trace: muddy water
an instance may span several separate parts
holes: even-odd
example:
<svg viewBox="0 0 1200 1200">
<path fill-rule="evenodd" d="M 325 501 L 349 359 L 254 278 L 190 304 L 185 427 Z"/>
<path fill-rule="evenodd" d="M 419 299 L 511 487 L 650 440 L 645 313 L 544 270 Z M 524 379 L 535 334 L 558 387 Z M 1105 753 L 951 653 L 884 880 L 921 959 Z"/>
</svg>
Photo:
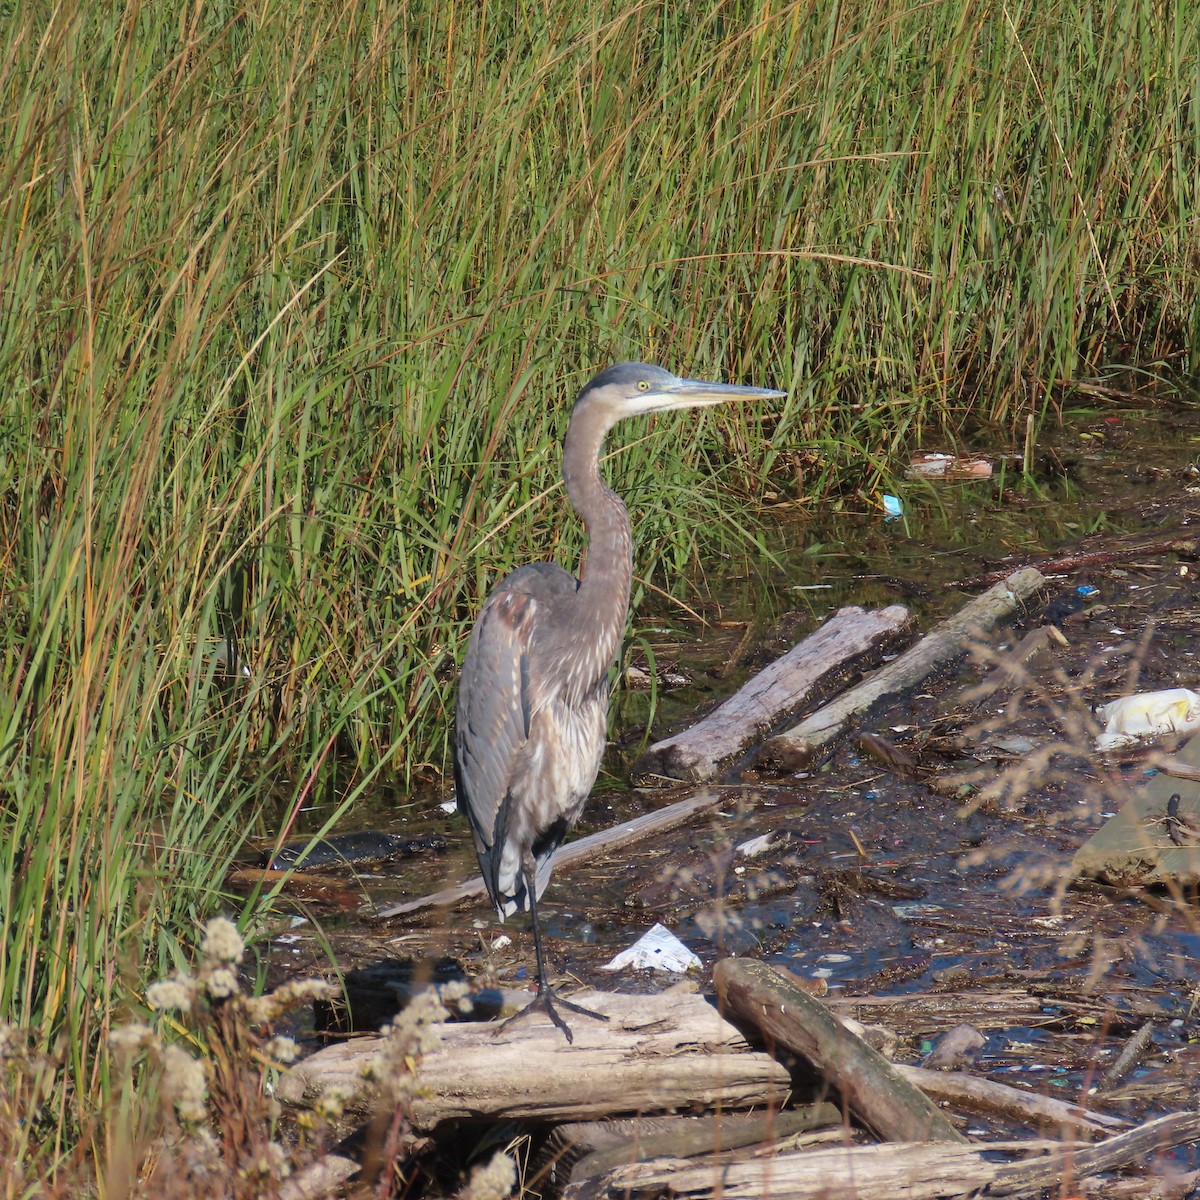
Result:
<svg viewBox="0 0 1200 1200">
<path fill-rule="evenodd" d="M 701 823 L 554 877 L 543 903 L 548 950 L 558 971 L 585 984 L 630 991 L 662 989 L 669 977 L 602 971 L 602 964 L 656 921 L 670 926 L 703 962 L 702 988 L 717 957 L 730 953 L 757 955 L 852 1001 L 859 1016 L 897 1029 L 910 1062 L 941 1031 L 965 1019 L 988 1037 L 978 1070 L 1084 1101 L 1129 1034 L 1150 1017 L 1156 1021 L 1155 1045 L 1136 1073 L 1106 1099 L 1106 1109 L 1135 1115 L 1189 1104 L 1196 1058 L 1190 990 L 1200 978 L 1200 924 L 1191 905 L 1169 897 L 1133 898 L 1094 885 L 1068 888 L 1072 853 L 1144 778 L 1138 763 L 1102 764 L 1087 755 L 1089 707 L 1132 689 L 1199 685 L 1200 567 L 1172 556 L 1141 558 L 1051 581 L 1067 642 L 1033 664 L 1034 687 L 979 706 L 964 697 L 987 667 L 971 661 L 871 715 L 863 726 L 909 754 L 916 769 L 901 772 L 847 739 L 807 775 L 768 779 L 741 767 L 723 782 L 725 803 Z M 905 482 L 896 489 L 905 513 L 893 521 L 863 500 L 804 522 L 782 513 L 772 535 L 777 566 L 737 564 L 719 583 L 720 600 L 700 600 L 707 629 L 677 613 L 639 617 L 628 665 L 644 667 L 647 644 L 664 684 L 655 698 L 631 688 L 620 696 L 614 750 L 578 833 L 590 833 L 679 797 L 619 782 L 644 741 L 650 713 L 656 738 L 685 724 L 844 604 L 908 603 L 926 626 L 965 603 L 955 581 L 1078 546 L 1088 535 L 1186 529 L 1200 506 L 1189 467 L 1200 446 L 1190 416 L 1117 411 L 1081 418 L 1039 446 L 1039 473 L 1031 483 L 1009 469 L 986 483 Z M 378 928 L 355 914 L 329 912 L 322 923 L 344 970 L 383 960 L 452 957 L 468 973 L 510 987 L 529 981 L 533 963 L 527 918 L 500 925 L 485 902 Z M 447 851 L 345 879 L 377 905 L 428 893 L 477 873 L 465 823 L 437 808 L 445 796 L 430 794 L 357 814 L 356 823 L 414 837 L 445 833 Z M 1005 795 L 982 805 L 942 782 L 954 772 L 979 767 L 1012 782 Z M 321 965 L 319 941 L 302 926 L 273 949 L 277 971 Z M 758 858 L 738 852 L 742 841 L 775 830 L 780 841 Z M 999 640 L 1010 642 L 1043 619 L 1037 610 Z M 1036 771 L 1025 765 L 1053 742 Z"/>
</svg>

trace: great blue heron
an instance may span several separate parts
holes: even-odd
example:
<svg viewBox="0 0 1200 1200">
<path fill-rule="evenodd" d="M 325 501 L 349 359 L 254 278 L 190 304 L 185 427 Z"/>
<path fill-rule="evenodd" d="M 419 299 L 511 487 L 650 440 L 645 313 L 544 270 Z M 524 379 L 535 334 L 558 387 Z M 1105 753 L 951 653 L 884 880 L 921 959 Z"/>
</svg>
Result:
<svg viewBox="0 0 1200 1200">
<path fill-rule="evenodd" d="M 522 908 L 531 911 L 538 984 L 537 997 L 511 1021 L 540 1008 L 571 1042 L 573 1035 L 554 1004 L 603 1020 L 602 1015 L 555 997 L 547 979 L 536 906 L 549 880 L 554 853 L 578 817 L 598 773 L 606 741 L 609 676 L 626 623 L 632 574 L 631 525 L 626 507 L 600 476 L 599 457 L 607 431 L 622 418 L 676 409 L 711 406 L 728 400 L 782 398 L 784 392 L 680 378 L 655 365 L 622 362 L 603 371 L 587 384 L 574 405 L 563 448 L 563 478 L 568 497 L 589 535 L 586 566 L 578 580 L 556 564 L 540 562 L 518 568 L 497 584 L 484 603 L 470 641 L 461 674 L 456 715 L 455 772 L 458 808 L 469 820 L 484 880 L 501 919 Z"/>
</svg>

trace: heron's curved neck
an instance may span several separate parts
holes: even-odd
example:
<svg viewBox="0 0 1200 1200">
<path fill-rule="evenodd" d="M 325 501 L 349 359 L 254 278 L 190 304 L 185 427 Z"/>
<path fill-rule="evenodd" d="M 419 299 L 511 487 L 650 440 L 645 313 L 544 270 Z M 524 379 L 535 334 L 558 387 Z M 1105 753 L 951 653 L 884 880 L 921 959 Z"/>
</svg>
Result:
<svg viewBox="0 0 1200 1200">
<path fill-rule="evenodd" d="M 627 509 L 619 497 L 606 485 L 600 473 L 599 458 L 612 419 L 603 411 L 576 407 L 564 441 L 563 476 L 569 500 L 584 523 L 588 534 L 588 545 L 578 595 L 581 607 L 581 636 L 584 622 L 593 636 L 599 634 L 603 644 L 600 648 L 605 672 L 618 650 L 628 609 L 632 571 L 632 548 L 631 527 Z"/>
</svg>

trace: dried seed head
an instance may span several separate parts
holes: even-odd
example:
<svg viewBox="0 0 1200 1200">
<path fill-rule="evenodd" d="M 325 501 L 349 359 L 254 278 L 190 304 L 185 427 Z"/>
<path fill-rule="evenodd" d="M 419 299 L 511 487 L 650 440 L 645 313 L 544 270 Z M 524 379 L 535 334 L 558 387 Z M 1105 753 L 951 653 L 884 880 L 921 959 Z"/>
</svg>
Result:
<svg viewBox="0 0 1200 1200">
<path fill-rule="evenodd" d="M 162 1084 L 164 1093 L 174 1104 L 181 1119 L 197 1124 L 207 1118 L 207 1081 L 203 1064 L 180 1046 L 170 1045 L 165 1048 L 163 1055 L 163 1071 Z"/>
<path fill-rule="evenodd" d="M 516 1182 L 516 1166 L 512 1159 L 502 1152 L 497 1152 L 486 1166 L 476 1168 L 473 1172 L 469 1183 L 459 1196 L 459 1200 L 505 1200 L 511 1194 Z"/>
<path fill-rule="evenodd" d="M 217 962 L 234 963 L 239 962 L 244 954 L 245 946 L 235 924 L 227 918 L 215 917 L 205 924 L 205 935 L 200 948 L 203 955 L 209 959 Z"/>
<path fill-rule="evenodd" d="M 156 982 L 148 987 L 146 993 L 146 1002 L 153 1009 L 160 1011 L 178 1010 L 185 1013 L 191 1011 L 196 985 L 195 980 L 186 975 L 178 975 L 169 979 Z"/>
<path fill-rule="evenodd" d="M 215 1000 L 227 999 L 237 993 L 238 989 L 237 977 L 234 971 L 228 967 L 217 967 L 207 972 L 204 976 L 204 985 L 210 997 Z"/>
</svg>

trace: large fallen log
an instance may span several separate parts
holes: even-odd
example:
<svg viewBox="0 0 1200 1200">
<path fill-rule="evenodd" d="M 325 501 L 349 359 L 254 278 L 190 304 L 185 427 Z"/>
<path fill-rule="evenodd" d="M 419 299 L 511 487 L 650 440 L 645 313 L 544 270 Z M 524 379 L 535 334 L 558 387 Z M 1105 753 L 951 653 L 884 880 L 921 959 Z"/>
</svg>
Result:
<svg viewBox="0 0 1200 1200">
<path fill-rule="evenodd" d="M 727 958 L 715 964 L 714 981 L 722 1010 L 740 1025 L 755 1028 L 767 1044 L 781 1046 L 815 1064 L 824 1079 L 839 1090 L 854 1114 L 881 1138 L 910 1142 L 922 1141 L 959 1142 L 965 1140 L 933 1102 L 900 1074 L 881 1055 L 836 1018 L 822 1002 L 806 993 L 780 972 L 757 960 Z"/>
<path fill-rule="evenodd" d="M 449 1119 L 525 1118 L 556 1121 L 585 1120 L 613 1115 L 782 1105 L 790 1089 L 790 1072 L 771 1056 L 751 1050 L 742 1035 L 698 994 L 637 996 L 588 992 L 572 998 L 610 1016 L 610 1022 L 573 1018 L 574 1043 L 569 1045 L 551 1024 L 531 1017 L 500 1032 L 496 1024 L 449 1023 L 436 1026 L 441 1045 L 421 1060 L 412 1114 L 415 1129 L 428 1130 Z M 352 1089 L 361 1085 L 364 1068 L 380 1054 L 384 1037 L 358 1038 L 326 1048 L 297 1064 L 282 1080 L 278 1094 L 289 1103 L 300 1104 L 333 1084 Z"/>
<path fill-rule="evenodd" d="M 914 619 L 904 606 L 896 605 L 870 612 L 854 605 L 840 609 L 816 631 L 756 675 L 709 715 L 686 729 L 651 746 L 632 768 L 635 776 L 651 774 L 690 781 L 706 781 L 789 714 L 799 709 L 820 681 L 906 631 Z"/>
<path fill-rule="evenodd" d="M 782 734 L 768 740 L 759 752 L 760 760 L 787 771 L 808 765 L 819 750 L 838 735 L 850 719 L 866 710 L 882 698 L 917 686 L 933 671 L 966 653 L 973 642 L 1011 615 L 1045 585 L 1044 577 L 1032 567 L 1015 573 L 963 607 L 959 612 L 935 626 L 918 644 L 825 707 Z"/>
<path fill-rule="evenodd" d="M 715 790 L 707 788 L 678 802 L 569 843 L 559 848 L 553 857 L 556 874 L 578 862 L 584 861 L 648 836 L 668 831 L 684 823 L 692 817 L 728 801 L 730 789 Z M 370 919 L 382 921 L 429 907 L 449 907 L 464 899 L 485 894 L 486 888 L 482 876 L 476 876 L 463 883 L 411 900 L 384 907 L 369 915 Z"/>
<path fill-rule="evenodd" d="M 602 1181 L 587 1181 L 564 1191 L 564 1200 L 647 1194 L 703 1200 L 720 1197 L 724 1200 L 830 1200 L 929 1200 L 965 1196 L 1038 1196 L 1045 1189 L 1150 1157 L 1200 1136 L 1200 1115 L 1184 1113 L 1161 1118 L 1092 1146 L 1041 1141 L 988 1143 L 973 1146 L 942 1143 L 849 1146 L 759 1158 L 748 1162 L 696 1164 L 687 1160 L 664 1159 L 618 1168 Z M 1039 1155 L 1016 1163 L 988 1161 L 998 1153 Z"/>
<path fill-rule="evenodd" d="M 985 1161 L 980 1148 L 945 1143 L 895 1144 L 836 1147 L 724 1164 L 698 1164 L 685 1159 L 660 1159 L 616 1169 L 602 1181 L 586 1181 L 579 1187 L 567 1187 L 562 1200 L 638 1195 L 724 1200 L 849 1200 L 931 1200 L 968 1195 L 985 1186 L 995 1177 L 996 1165 Z"/>
</svg>

